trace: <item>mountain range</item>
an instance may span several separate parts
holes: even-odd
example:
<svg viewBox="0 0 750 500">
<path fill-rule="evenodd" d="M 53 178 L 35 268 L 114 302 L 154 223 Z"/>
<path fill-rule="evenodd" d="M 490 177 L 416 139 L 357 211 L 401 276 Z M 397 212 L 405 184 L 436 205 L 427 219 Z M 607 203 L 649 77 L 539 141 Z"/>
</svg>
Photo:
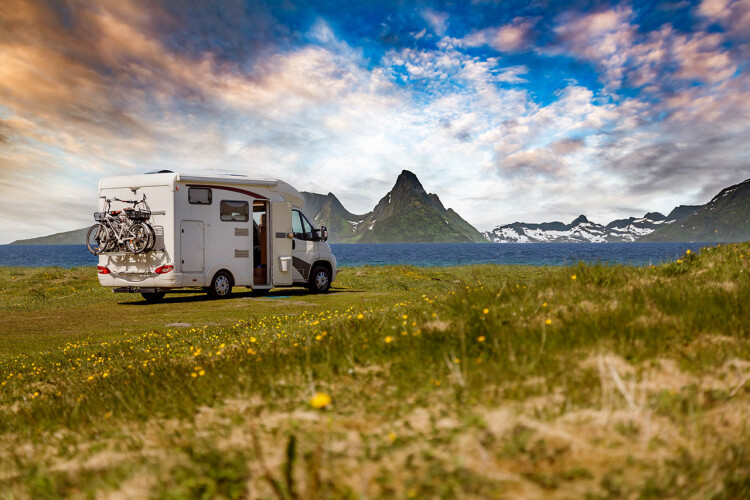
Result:
<svg viewBox="0 0 750 500">
<path fill-rule="evenodd" d="M 329 241 L 335 243 L 409 243 L 462 242 L 617 242 L 648 241 L 655 242 L 678 241 L 750 241 L 750 179 L 724 189 L 705 205 L 684 205 L 676 207 L 666 216 L 657 212 L 649 212 L 643 216 L 615 220 L 605 225 L 592 222 L 583 214 L 568 224 L 562 222 L 532 223 L 515 222 L 511 224 L 500 225 L 482 234 L 450 208 L 446 209 L 436 194 L 427 193 L 414 173 L 404 170 L 398 177 L 393 187 L 370 212 L 360 215 L 348 211 L 332 192 L 325 195 L 303 191 L 305 202 L 304 210 L 315 226 L 326 225 L 329 230 Z M 82 244 L 88 227 L 25 240 L 17 240 L 11 244 Z"/>
<path fill-rule="evenodd" d="M 591 221 L 585 216 L 581 215 L 568 224 L 561 222 L 552 222 L 536 224 L 519 222 L 498 226 L 492 230 L 484 233 L 488 240 L 495 243 L 565 242 L 601 242 L 636 241 L 639 237 L 652 232 L 658 227 L 667 222 L 666 217 L 657 212 L 647 214 L 643 217 L 616 220 L 606 225 L 599 224 Z"/>
<path fill-rule="evenodd" d="M 677 220 L 643 237 L 640 241 L 697 241 L 706 242 L 729 241 L 745 241 L 750 240 L 750 178 L 740 183 L 722 190 L 713 199 L 703 206 L 693 207 Z"/>
<path fill-rule="evenodd" d="M 330 242 L 355 243 L 392 243 L 487 242 L 487 239 L 453 210 L 445 208 L 436 194 L 426 192 L 416 175 L 404 169 L 398 177 L 394 186 L 378 203 L 371 212 L 363 215 L 356 215 L 346 210 L 339 200 L 331 192 L 326 195 L 304 192 L 305 202 L 304 210 L 316 226 L 325 225 L 329 230 L 329 238 Z"/>
<path fill-rule="evenodd" d="M 568 224 L 556 222 L 538 224 L 518 222 L 498 226 L 491 230 L 483 233 L 488 240 L 495 243 L 540 242 L 664 242 L 699 241 L 703 242 L 726 241 L 741 241 L 750 240 L 750 178 L 738 184 L 724 189 L 705 205 L 682 205 L 675 208 L 666 216 L 656 212 L 650 212 L 639 218 L 619 219 L 603 225 L 590 221 L 583 214 Z"/>
</svg>

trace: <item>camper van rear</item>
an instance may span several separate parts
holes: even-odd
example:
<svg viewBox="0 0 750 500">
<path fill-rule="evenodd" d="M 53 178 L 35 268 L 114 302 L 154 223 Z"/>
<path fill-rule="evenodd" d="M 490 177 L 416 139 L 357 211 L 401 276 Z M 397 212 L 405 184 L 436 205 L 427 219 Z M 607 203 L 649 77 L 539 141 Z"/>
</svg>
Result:
<svg viewBox="0 0 750 500">
<path fill-rule="evenodd" d="M 296 189 L 281 180 L 253 179 L 242 176 L 208 176 L 163 172 L 152 174 L 103 178 L 99 184 L 99 213 L 106 211 L 108 219 L 119 218 L 121 226 L 131 223 L 133 213 L 151 215 L 141 226 L 120 230 L 126 234 L 124 243 L 116 247 L 104 245 L 99 237 L 93 246 L 99 249 L 99 282 L 117 292 L 141 293 L 147 300 L 159 300 L 168 292 L 203 288 L 214 298 L 228 297 L 233 287 L 244 286 L 261 292 L 280 286 L 307 286 L 312 292 L 326 292 L 337 275 L 336 261 L 327 242 L 327 228 L 314 228 L 302 211 L 303 197 Z M 139 252 L 138 240 L 153 235 L 148 248 Z M 107 228 L 89 232 L 95 237 L 111 231 Z M 138 211 L 125 210 L 137 202 Z"/>
</svg>

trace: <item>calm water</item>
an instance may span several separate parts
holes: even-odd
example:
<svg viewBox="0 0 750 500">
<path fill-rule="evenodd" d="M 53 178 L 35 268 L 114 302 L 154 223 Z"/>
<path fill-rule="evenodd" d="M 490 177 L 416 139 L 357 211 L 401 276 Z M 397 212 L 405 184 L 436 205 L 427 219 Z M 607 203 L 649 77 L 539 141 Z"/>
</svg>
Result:
<svg viewBox="0 0 750 500">
<path fill-rule="evenodd" d="M 337 258 L 340 267 L 398 264 L 425 266 L 447 266 L 482 263 L 545 265 L 567 265 L 581 261 L 641 265 L 656 264 L 677 259 L 688 249 L 695 251 L 710 244 L 698 243 L 541 243 L 519 244 L 332 244 L 332 249 Z M 0 245 L 0 266 L 58 266 L 62 267 L 95 266 L 98 260 L 82 245 Z"/>
</svg>

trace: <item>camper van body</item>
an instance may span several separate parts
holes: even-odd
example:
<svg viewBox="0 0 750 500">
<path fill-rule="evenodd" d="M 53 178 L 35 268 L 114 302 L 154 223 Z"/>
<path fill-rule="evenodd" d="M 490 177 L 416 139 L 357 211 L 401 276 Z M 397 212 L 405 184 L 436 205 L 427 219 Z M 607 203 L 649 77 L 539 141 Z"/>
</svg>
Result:
<svg viewBox="0 0 750 500">
<path fill-rule="evenodd" d="M 146 297 L 162 296 L 166 292 L 181 288 L 210 288 L 221 276 L 233 286 L 243 286 L 258 290 L 267 290 L 273 287 L 303 285 L 315 290 L 316 278 L 321 292 L 327 290 L 337 273 L 336 261 L 321 229 L 314 229 L 302 212 L 304 198 L 297 190 L 283 181 L 232 175 L 193 175 L 169 172 L 103 178 L 98 185 L 99 211 L 105 209 L 106 199 L 141 200 L 144 195 L 152 214 L 150 222 L 157 236 L 152 250 L 141 254 L 122 252 L 106 252 L 99 255 L 99 280 L 101 285 L 122 292 L 142 293 Z M 111 209 L 125 208 L 123 203 L 113 202 Z"/>
</svg>

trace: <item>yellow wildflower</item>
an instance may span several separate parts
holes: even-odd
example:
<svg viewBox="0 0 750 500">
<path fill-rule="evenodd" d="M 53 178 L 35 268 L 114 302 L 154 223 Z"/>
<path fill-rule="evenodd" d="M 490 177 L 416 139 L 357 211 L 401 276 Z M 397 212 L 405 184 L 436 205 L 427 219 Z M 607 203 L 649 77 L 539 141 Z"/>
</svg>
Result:
<svg viewBox="0 0 750 500">
<path fill-rule="evenodd" d="M 577 279 L 576 275 L 571 275 L 571 279 L 574 280 L 576 280 Z"/>
<path fill-rule="evenodd" d="M 485 315 L 489 313 L 489 308 L 484 308 L 483 310 L 483 314 L 485 314 Z"/>
<path fill-rule="evenodd" d="M 309 403 L 313 408 L 320 409 L 324 408 L 331 404 L 331 396 L 325 393 L 318 392 L 310 399 Z"/>
<path fill-rule="evenodd" d="M 393 338 L 390 336 L 386 336 L 384 340 L 385 340 L 386 343 L 389 343 L 393 341 Z"/>
<path fill-rule="evenodd" d="M 548 319 L 545 320 L 545 324 L 547 325 L 551 325 L 552 321 L 552 320 L 548 318 Z"/>
<path fill-rule="evenodd" d="M 477 340 L 479 342 L 484 342 L 485 340 L 485 336 L 479 336 Z"/>
</svg>

